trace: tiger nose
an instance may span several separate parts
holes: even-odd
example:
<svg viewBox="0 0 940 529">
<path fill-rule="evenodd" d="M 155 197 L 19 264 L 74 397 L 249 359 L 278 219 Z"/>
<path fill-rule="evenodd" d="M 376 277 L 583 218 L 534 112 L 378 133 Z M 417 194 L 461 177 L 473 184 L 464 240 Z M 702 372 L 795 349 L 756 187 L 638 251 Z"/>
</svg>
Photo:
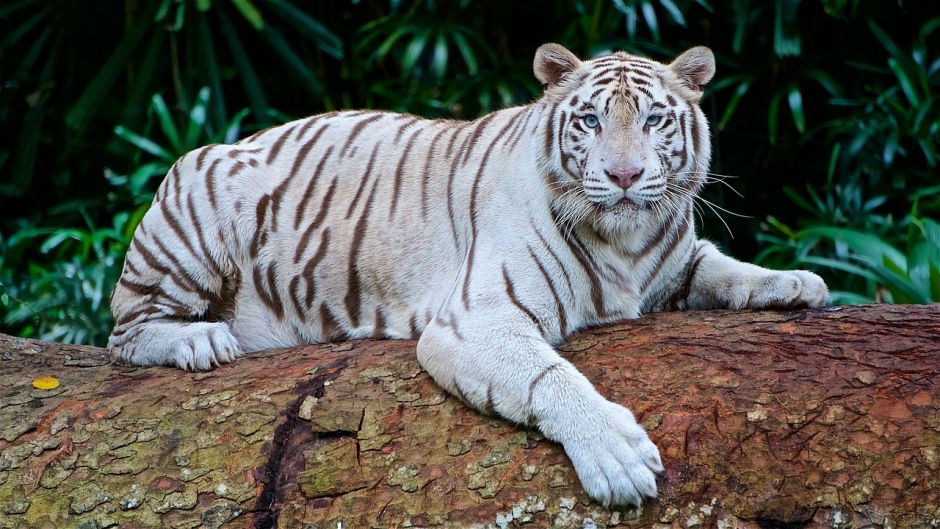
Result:
<svg viewBox="0 0 940 529">
<path fill-rule="evenodd" d="M 614 168 L 613 170 L 609 171 L 605 169 L 605 173 L 610 180 L 624 190 L 626 190 L 638 181 L 644 173 L 645 169 L 637 167 L 631 167 L 629 168 Z"/>
</svg>

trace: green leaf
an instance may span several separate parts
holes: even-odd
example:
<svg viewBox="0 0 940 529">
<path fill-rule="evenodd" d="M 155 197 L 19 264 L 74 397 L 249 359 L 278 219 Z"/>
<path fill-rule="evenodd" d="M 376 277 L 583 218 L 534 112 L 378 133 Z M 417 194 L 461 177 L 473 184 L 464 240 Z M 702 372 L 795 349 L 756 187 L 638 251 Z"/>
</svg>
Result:
<svg viewBox="0 0 940 529">
<path fill-rule="evenodd" d="M 220 17 L 220 25 L 223 36 L 227 43 L 252 109 L 256 116 L 263 121 L 263 124 L 270 124 L 271 120 L 266 119 L 265 109 L 269 106 L 259 79 L 247 54 L 228 17 L 223 10 L 218 10 Z M 277 2 L 276 5 L 284 4 L 284 2 Z"/>
<path fill-rule="evenodd" d="M 340 38 L 326 27 L 290 2 L 282 0 L 269 3 L 283 15 L 287 21 L 303 31 L 304 35 L 312 41 L 316 43 L 319 48 L 332 57 L 338 60 L 344 58 L 343 44 Z"/>
<path fill-rule="evenodd" d="M 750 4 L 749 0 L 733 0 L 733 8 L 732 10 L 735 15 L 734 25 L 735 29 L 732 44 L 732 48 L 735 55 L 740 55 L 743 49 L 743 45 L 745 37 L 746 28 L 748 27 L 748 14 L 750 11 Z"/>
<path fill-rule="evenodd" d="M 801 0 L 775 0 L 775 7 L 774 30 L 774 50 L 776 55 L 780 57 L 793 56 L 798 56 L 801 52 L 801 42 L 797 20 L 797 12 Z"/>
<path fill-rule="evenodd" d="M 227 144 L 231 144 L 238 140 L 238 137 L 240 133 L 241 123 L 244 119 L 250 113 L 249 109 L 243 109 L 237 113 L 228 124 L 221 139 L 221 143 Z"/>
<path fill-rule="evenodd" d="M 8 32 L 2 42 L 0 42 L 0 53 L 8 50 L 25 35 L 47 18 L 52 9 L 50 6 L 40 10 L 28 19 L 19 23 L 15 28 Z"/>
<path fill-rule="evenodd" d="M 17 11 L 25 7 L 32 7 L 36 5 L 36 0 L 21 0 L 18 2 L 7 2 L 7 5 L 0 7 L 0 18 L 4 18 Z"/>
<path fill-rule="evenodd" d="M 138 167 L 132 174 L 127 177 L 131 192 L 136 195 L 144 194 L 144 190 L 148 182 L 155 176 L 162 176 L 166 174 L 168 170 L 167 163 L 162 162 L 151 162 Z M 145 193 L 148 195 L 151 193 Z"/>
<path fill-rule="evenodd" d="M 804 117 L 802 96 L 798 85 L 790 85 L 788 92 L 788 101 L 796 128 L 802 135 L 806 129 L 805 115 Z"/>
<path fill-rule="evenodd" d="M 890 167 L 893 163 L 895 154 L 899 147 L 900 133 L 897 129 L 893 129 L 890 134 L 885 143 L 883 153 L 883 160 L 886 166 Z"/>
<path fill-rule="evenodd" d="M 198 93 L 189 114 L 189 121 L 186 132 L 185 139 L 186 150 L 190 150 L 199 146 L 199 140 L 206 126 L 207 116 L 206 110 L 211 94 L 209 87 L 202 87 Z"/>
<path fill-rule="evenodd" d="M 807 256 L 799 259 L 800 264 L 805 265 L 814 265 L 826 269 L 834 270 L 851 274 L 876 282 L 880 281 L 877 275 L 864 267 L 847 262 L 829 258 L 813 256 Z"/>
<path fill-rule="evenodd" d="M 906 55 L 882 29 L 876 24 L 874 20 L 869 20 L 868 22 L 871 30 L 884 47 L 895 60 L 902 60 Z"/>
<path fill-rule="evenodd" d="M 154 142 L 131 131 L 120 125 L 114 128 L 114 132 L 122 139 L 134 145 L 138 148 L 168 163 L 172 163 L 175 159 L 174 155 Z"/>
<path fill-rule="evenodd" d="M 384 59 L 396 42 L 404 36 L 412 31 L 412 28 L 406 27 L 399 27 L 390 34 L 374 52 L 373 56 L 376 60 L 380 60 Z"/>
<path fill-rule="evenodd" d="M 231 0 L 232 2 L 248 22 L 252 26 L 257 30 L 261 30 L 265 24 L 262 16 L 260 12 L 250 0 Z"/>
<path fill-rule="evenodd" d="M 707 12 L 711 14 L 714 13 L 714 8 L 709 4 L 707 0 L 695 0 L 695 2 L 704 8 Z"/>
<path fill-rule="evenodd" d="M 666 10 L 670 15 L 675 23 L 683 27 L 687 26 L 683 15 L 681 11 L 672 0 L 659 0 L 659 2 Z"/>
<path fill-rule="evenodd" d="M 653 41 L 659 41 L 660 37 L 659 28 L 656 14 L 652 3 L 648 1 L 641 2 L 641 10 L 644 19 L 653 36 Z"/>
<path fill-rule="evenodd" d="M 320 96 L 322 92 L 322 87 L 315 74 L 304 62 L 300 57 L 288 44 L 280 32 L 271 27 L 271 25 L 266 25 L 261 33 L 268 41 L 271 46 L 290 69 L 294 75 L 296 75 L 306 89 L 314 96 Z"/>
<path fill-rule="evenodd" d="M 868 304 L 872 304 L 876 302 L 874 298 L 857 293 L 838 290 L 832 290 L 830 293 L 830 303 L 833 305 L 845 305 Z"/>
<path fill-rule="evenodd" d="M 80 230 L 72 229 L 65 229 L 55 233 L 44 241 L 40 248 L 40 253 L 47 253 L 69 239 L 80 241 L 84 238 L 84 234 Z"/>
<path fill-rule="evenodd" d="M 751 79 L 747 79 L 740 82 L 728 102 L 723 113 L 719 123 L 719 129 L 723 129 L 727 126 L 740 102 L 751 86 Z"/>
<path fill-rule="evenodd" d="M 840 156 L 842 148 L 842 143 L 835 143 L 832 148 L 828 165 L 827 170 L 827 178 L 829 182 L 833 181 Z"/>
<path fill-rule="evenodd" d="M 402 73 L 409 76 L 418 77 L 413 71 L 422 54 L 427 44 L 431 31 L 432 30 L 426 29 L 416 35 L 407 46 L 402 57 Z"/>
<path fill-rule="evenodd" d="M 881 282 L 891 290 L 895 302 L 904 303 L 925 303 L 929 302 L 929 297 L 925 292 L 921 292 L 913 282 L 911 277 L 909 277 L 903 268 L 892 262 L 885 257 L 883 261 L 883 267 L 873 267 L 872 270 L 879 278 Z"/>
<path fill-rule="evenodd" d="M 89 116 L 93 114 L 125 70 L 141 39 L 150 33 L 148 26 L 158 5 L 156 2 L 149 2 L 147 11 L 140 13 L 133 23 L 132 27 L 127 28 L 124 37 L 118 42 L 110 56 L 106 59 L 94 79 L 67 112 L 65 122 L 71 129 L 82 130 Z"/>
<path fill-rule="evenodd" d="M 810 78 L 816 81 L 833 97 L 841 97 L 842 93 L 842 89 L 838 82 L 827 72 L 817 68 L 813 68 L 806 71 L 805 75 Z"/>
<path fill-rule="evenodd" d="M 896 264 L 902 269 L 906 268 L 906 257 L 894 247 L 872 234 L 844 228 L 829 226 L 814 226 L 800 231 L 800 236 L 817 236 L 844 243 L 858 254 L 876 263 L 882 262 L 885 258 Z"/>
<path fill-rule="evenodd" d="M 902 90 L 908 100 L 912 106 L 916 107 L 920 104 L 918 95 L 913 83 L 908 73 L 895 58 L 888 59 L 888 63 L 891 69 L 895 74 L 898 80 Z"/>
<path fill-rule="evenodd" d="M 929 35 L 939 28 L 940 28 L 940 17 L 936 17 L 931 19 L 923 24 L 919 32 L 919 41 L 925 41 Z"/>
<path fill-rule="evenodd" d="M 160 94 L 154 94 L 152 98 L 152 106 L 160 123 L 161 128 L 169 141 L 172 149 L 176 152 L 182 152 L 181 148 L 179 134 L 168 107 Z"/>
<path fill-rule="evenodd" d="M 435 43 L 431 66 L 432 71 L 437 78 L 443 78 L 446 72 L 448 64 L 448 47 L 446 37 L 442 34 L 438 34 Z"/>
<path fill-rule="evenodd" d="M 782 97 L 782 92 L 777 92 L 771 99 L 768 108 L 767 116 L 768 132 L 768 139 L 770 144 L 773 145 L 776 143 L 777 135 L 777 126 L 779 114 L 780 101 Z"/>
<path fill-rule="evenodd" d="M 467 66 L 468 73 L 471 75 L 475 75 L 479 72 L 479 68 L 473 48 L 469 44 L 463 34 L 459 33 L 454 33 L 452 37 Z"/>
<path fill-rule="evenodd" d="M 783 191 L 790 199 L 800 207 L 810 213 L 814 214 L 818 214 L 821 208 L 815 207 L 800 195 L 792 188 L 789 186 L 784 186 Z"/>
</svg>

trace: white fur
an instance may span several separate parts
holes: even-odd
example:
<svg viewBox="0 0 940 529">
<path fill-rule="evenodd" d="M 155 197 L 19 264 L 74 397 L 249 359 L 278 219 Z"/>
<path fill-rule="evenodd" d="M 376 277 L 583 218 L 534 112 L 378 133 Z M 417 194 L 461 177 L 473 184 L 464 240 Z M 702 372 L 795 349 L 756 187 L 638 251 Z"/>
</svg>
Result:
<svg viewBox="0 0 940 529">
<path fill-rule="evenodd" d="M 626 407 L 607 401 L 580 372 L 553 349 L 567 335 L 585 327 L 668 308 L 745 308 L 819 306 L 828 299 L 825 284 L 810 272 L 775 272 L 731 259 L 696 237 L 690 209 L 711 155 L 706 121 L 697 105 L 701 85 L 710 79 L 711 52 L 701 48 L 668 66 L 624 55 L 616 60 L 645 61 L 657 82 L 650 88 L 655 98 L 673 97 L 689 112 L 683 137 L 687 155 L 660 158 L 667 133 L 641 128 L 651 111 L 646 99 L 633 106 L 621 99 L 599 118 L 604 131 L 580 136 L 581 147 L 550 134 L 566 121 L 569 133 L 580 115 L 567 107 L 575 95 L 584 102 L 594 91 L 586 76 L 603 68 L 595 60 L 582 63 L 557 45 L 537 53 L 535 71 L 547 85 L 545 97 L 532 105 L 502 110 L 472 123 L 422 121 L 407 127 L 409 116 L 348 113 L 287 123 L 234 146 L 205 147 L 182 158 L 159 190 L 136 235 L 111 304 L 117 323 L 109 344 L 113 359 L 139 365 L 166 364 L 199 371 L 232 360 L 244 351 L 328 341 L 338 329 L 344 336 L 406 338 L 418 331 L 417 359 L 441 386 L 479 408 L 490 408 L 511 421 L 533 424 L 565 448 L 587 493 L 605 505 L 631 503 L 656 494 L 655 473 L 664 469 L 658 451 Z M 627 190 L 620 189 L 603 171 L 626 165 L 644 167 L 643 178 Z M 584 148 L 574 160 L 564 158 L 562 149 Z M 185 240 L 177 236 L 175 225 L 186 232 Z"/>
</svg>

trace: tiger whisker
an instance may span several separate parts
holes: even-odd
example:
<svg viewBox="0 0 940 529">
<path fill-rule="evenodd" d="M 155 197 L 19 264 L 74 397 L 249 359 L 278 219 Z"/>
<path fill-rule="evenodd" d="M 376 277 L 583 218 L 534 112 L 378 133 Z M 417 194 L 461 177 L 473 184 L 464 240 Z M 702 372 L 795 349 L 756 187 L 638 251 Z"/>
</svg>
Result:
<svg viewBox="0 0 940 529">
<path fill-rule="evenodd" d="M 738 190 L 725 180 L 729 178 L 739 178 L 738 176 L 728 175 L 724 175 L 713 173 L 690 171 L 680 171 L 682 172 L 671 173 L 666 177 L 676 177 L 682 175 L 687 175 L 691 174 L 700 176 L 702 180 L 703 184 L 719 183 L 725 186 L 741 198 L 745 198 L 743 194 L 738 191 Z"/>
<path fill-rule="evenodd" d="M 711 210 L 719 219 L 725 227 L 728 232 L 730 237 L 734 240 L 734 236 L 729 226 L 725 220 L 717 210 L 723 211 L 729 214 L 744 218 L 754 218 L 749 216 L 738 214 L 716 205 L 706 199 L 678 186 L 672 185 L 671 189 L 678 194 L 691 198 L 695 201 L 699 201 Z"/>
</svg>

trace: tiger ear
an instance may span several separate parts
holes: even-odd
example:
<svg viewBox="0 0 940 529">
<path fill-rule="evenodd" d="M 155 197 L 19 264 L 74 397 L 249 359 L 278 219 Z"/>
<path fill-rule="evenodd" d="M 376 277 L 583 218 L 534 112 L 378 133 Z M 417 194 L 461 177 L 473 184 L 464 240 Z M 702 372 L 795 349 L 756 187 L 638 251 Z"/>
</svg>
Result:
<svg viewBox="0 0 940 529">
<path fill-rule="evenodd" d="M 708 47 L 700 46 L 688 50 L 676 58 L 669 66 L 681 83 L 700 97 L 704 86 L 713 78 L 715 71 L 715 61 L 713 52 Z"/>
<path fill-rule="evenodd" d="M 547 43 L 539 47 L 536 52 L 533 64 L 534 73 L 539 82 L 546 88 L 559 84 L 565 75 L 579 67 L 582 63 L 574 54 L 561 45 L 553 43 Z"/>
</svg>

